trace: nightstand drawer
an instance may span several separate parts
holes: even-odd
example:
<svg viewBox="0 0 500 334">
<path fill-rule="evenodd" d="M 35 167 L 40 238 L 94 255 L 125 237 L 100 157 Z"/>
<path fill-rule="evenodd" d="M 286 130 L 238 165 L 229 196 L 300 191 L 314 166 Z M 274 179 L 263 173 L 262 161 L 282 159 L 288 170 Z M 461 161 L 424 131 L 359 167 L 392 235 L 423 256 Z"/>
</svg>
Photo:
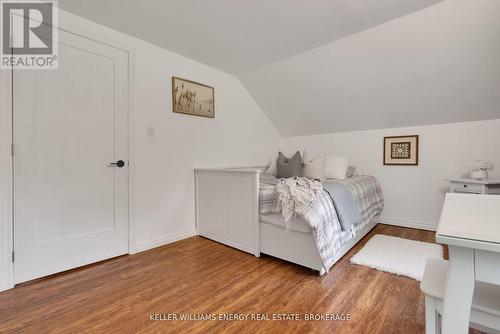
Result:
<svg viewBox="0 0 500 334">
<path fill-rule="evenodd" d="M 485 187 L 481 184 L 477 184 L 464 182 L 453 182 L 452 185 L 452 190 L 455 192 L 477 193 L 483 193 L 483 187 Z"/>
</svg>

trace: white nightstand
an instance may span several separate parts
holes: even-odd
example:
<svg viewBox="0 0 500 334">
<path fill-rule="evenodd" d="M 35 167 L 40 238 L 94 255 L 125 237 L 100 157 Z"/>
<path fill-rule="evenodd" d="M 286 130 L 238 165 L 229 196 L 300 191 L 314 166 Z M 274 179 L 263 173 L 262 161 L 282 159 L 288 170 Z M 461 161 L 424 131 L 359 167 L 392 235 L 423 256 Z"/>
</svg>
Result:
<svg viewBox="0 0 500 334">
<path fill-rule="evenodd" d="M 450 179 L 450 192 L 459 193 L 489 194 L 496 194 L 500 195 L 500 180 L 485 180 L 463 179 Z"/>
</svg>

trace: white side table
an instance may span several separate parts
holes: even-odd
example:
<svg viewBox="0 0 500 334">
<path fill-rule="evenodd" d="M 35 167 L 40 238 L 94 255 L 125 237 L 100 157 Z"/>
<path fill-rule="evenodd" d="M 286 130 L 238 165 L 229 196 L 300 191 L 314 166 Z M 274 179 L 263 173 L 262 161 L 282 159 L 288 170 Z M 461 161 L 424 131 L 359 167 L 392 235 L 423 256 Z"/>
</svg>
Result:
<svg viewBox="0 0 500 334">
<path fill-rule="evenodd" d="M 476 280 L 496 285 L 500 288 L 500 196 L 492 195 L 479 196 L 472 194 L 447 193 L 436 235 L 436 242 L 449 245 L 449 254 L 450 266 L 443 305 L 442 329 L 444 334 L 468 334 L 469 321 L 473 294 Z"/>
<path fill-rule="evenodd" d="M 450 179 L 450 192 L 461 193 L 486 194 L 500 194 L 500 180 L 485 180 L 463 179 L 458 178 L 456 179 Z"/>
</svg>

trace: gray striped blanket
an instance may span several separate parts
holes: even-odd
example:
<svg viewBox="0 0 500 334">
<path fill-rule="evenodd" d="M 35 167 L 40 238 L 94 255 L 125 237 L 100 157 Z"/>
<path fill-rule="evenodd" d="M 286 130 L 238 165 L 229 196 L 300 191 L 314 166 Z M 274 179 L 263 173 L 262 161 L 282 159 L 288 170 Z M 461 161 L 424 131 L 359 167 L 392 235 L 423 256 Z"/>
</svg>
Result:
<svg viewBox="0 0 500 334">
<path fill-rule="evenodd" d="M 323 183 L 324 188 L 328 190 L 330 193 L 344 230 L 351 230 L 354 236 L 358 234 L 373 218 L 381 213 L 384 207 L 384 200 L 382 190 L 378 181 L 375 177 L 367 175 L 356 175 L 352 177 L 342 180 L 328 180 Z"/>
<path fill-rule="evenodd" d="M 345 242 L 351 238 L 350 233 L 343 232 L 335 209 L 330 194 L 324 188 L 313 202 L 302 210 L 296 214 L 305 220 L 310 226 L 312 230 L 316 246 L 326 272 L 334 263 L 335 254 Z M 275 212 L 280 212 L 278 197 L 278 193 L 274 185 L 261 184 L 260 189 L 260 213 L 265 214 Z"/>
<path fill-rule="evenodd" d="M 327 272 L 334 262 L 335 254 L 342 246 L 346 242 L 359 233 L 371 220 L 375 216 L 381 213 L 383 206 L 383 195 L 379 184 L 375 177 L 362 175 L 343 180 L 328 181 L 324 182 L 324 188 L 316 200 L 298 215 L 310 225 L 318 251 L 324 267 Z M 259 208 L 260 214 L 267 214 L 280 212 L 278 197 L 275 185 L 261 183 L 259 190 Z M 343 202 L 348 204 L 342 205 L 339 197 L 335 202 L 335 195 L 340 197 L 342 193 L 334 189 L 344 189 L 343 193 L 351 195 L 342 195 L 348 199 Z M 335 182 L 335 188 L 327 184 L 331 182 Z M 345 230 L 341 226 L 349 226 Z"/>
<path fill-rule="evenodd" d="M 276 185 L 274 184 L 260 183 L 259 192 L 259 210 L 260 214 L 279 213 L 280 211 L 278 200 L 279 195 L 276 189 Z"/>
</svg>

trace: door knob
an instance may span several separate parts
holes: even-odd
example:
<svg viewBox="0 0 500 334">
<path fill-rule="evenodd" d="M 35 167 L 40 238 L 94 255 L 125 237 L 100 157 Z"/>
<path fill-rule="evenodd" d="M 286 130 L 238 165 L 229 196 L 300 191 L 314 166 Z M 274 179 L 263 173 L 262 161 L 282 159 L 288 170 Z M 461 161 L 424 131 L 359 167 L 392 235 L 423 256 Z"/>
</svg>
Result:
<svg viewBox="0 0 500 334">
<path fill-rule="evenodd" d="M 121 168 L 125 166 L 125 162 L 122 160 L 118 160 L 117 162 L 113 162 L 109 163 L 108 167 L 117 167 Z"/>
</svg>

